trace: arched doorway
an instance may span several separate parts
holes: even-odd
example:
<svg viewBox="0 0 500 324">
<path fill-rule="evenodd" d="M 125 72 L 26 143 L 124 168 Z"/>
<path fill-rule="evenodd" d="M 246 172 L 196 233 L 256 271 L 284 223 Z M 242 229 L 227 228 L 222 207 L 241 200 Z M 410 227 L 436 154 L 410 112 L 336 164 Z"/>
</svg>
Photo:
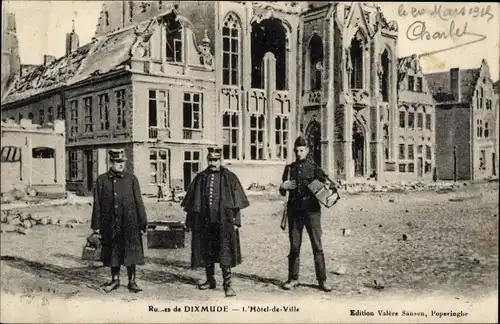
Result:
<svg viewBox="0 0 500 324">
<path fill-rule="evenodd" d="M 356 120 L 353 124 L 352 133 L 353 131 L 352 146 L 352 157 L 354 161 L 354 176 L 359 177 L 364 176 L 364 161 L 365 137 L 361 125 Z"/>
<path fill-rule="evenodd" d="M 310 146 L 310 157 L 321 167 L 321 128 L 320 124 L 316 119 L 316 115 L 314 115 L 312 120 L 309 123 L 306 129 L 306 136 L 309 142 Z"/>
</svg>

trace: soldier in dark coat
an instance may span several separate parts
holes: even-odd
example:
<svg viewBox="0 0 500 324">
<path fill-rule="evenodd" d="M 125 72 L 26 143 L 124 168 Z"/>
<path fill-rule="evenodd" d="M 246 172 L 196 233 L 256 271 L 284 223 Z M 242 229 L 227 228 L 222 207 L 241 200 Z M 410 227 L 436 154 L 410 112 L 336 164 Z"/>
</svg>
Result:
<svg viewBox="0 0 500 324">
<path fill-rule="evenodd" d="M 290 251 L 289 256 L 289 271 L 288 280 L 283 286 L 283 288 L 289 290 L 299 285 L 300 249 L 302 241 L 302 234 L 305 227 L 309 235 L 313 251 L 316 277 L 319 283 L 319 288 L 324 291 L 331 291 L 331 289 L 327 284 L 326 269 L 321 237 L 322 233 L 321 224 L 321 207 L 318 200 L 310 190 L 307 185 L 316 179 L 324 183 L 327 181 L 327 176 L 321 168 L 308 157 L 309 151 L 309 146 L 307 140 L 303 137 L 299 135 L 294 144 L 294 148 L 296 155 L 296 161 L 291 164 L 286 166 L 282 178 L 283 182 L 280 187 L 280 194 L 284 196 L 288 190 L 289 194 L 287 205 L 287 212 L 289 228 Z M 335 184 L 331 183 L 330 188 L 336 192 Z"/>
<path fill-rule="evenodd" d="M 240 210 L 249 206 L 249 202 L 237 176 L 227 169 L 221 166 L 221 148 L 209 148 L 208 160 L 209 166 L 195 177 L 188 189 L 185 197 L 181 205 L 187 213 L 186 224 L 187 228 L 192 231 L 191 254 L 191 268 L 205 267 L 207 280 L 198 287 L 202 290 L 216 288 L 216 281 L 214 277 L 215 263 L 219 263 L 223 274 L 223 285 L 226 297 L 236 296 L 231 281 L 231 268 L 242 263 L 239 234 L 238 229 L 241 225 Z"/>
<path fill-rule="evenodd" d="M 128 289 L 133 292 L 141 291 L 135 280 L 136 264 L 144 265 L 144 258 L 142 236 L 146 232 L 147 218 L 139 184 L 137 178 L 132 174 L 125 171 L 126 158 L 123 149 L 109 149 L 111 167 L 108 171 L 97 178 L 94 190 L 94 199 L 91 226 L 94 233 L 99 233 L 102 238 L 102 251 L 101 258 L 104 266 L 111 267 L 111 281 L 103 285 L 105 292 L 110 292 L 120 287 L 120 267 L 123 265 L 127 267 L 128 279 Z"/>
</svg>

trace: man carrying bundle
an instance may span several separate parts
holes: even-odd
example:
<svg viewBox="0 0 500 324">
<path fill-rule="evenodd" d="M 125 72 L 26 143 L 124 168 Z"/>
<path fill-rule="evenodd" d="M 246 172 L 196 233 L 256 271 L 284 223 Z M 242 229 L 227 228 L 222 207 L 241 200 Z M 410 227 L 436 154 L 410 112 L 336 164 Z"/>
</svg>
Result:
<svg viewBox="0 0 500 324">
<path fill-rule="evenodd" d="M 300 251 L 302 240 L 302 234 L 305 227 L 309 235 L 313 251 L 316 276 L 320 289 L 327 292 L 331 291 L 331 287 L 327 284 L 326 269 L 321 237 L 322 233 L 321 224 L 321 208 L 318 200 L 307 186 L 313 181 L 317 180 L 324 183 L 328 180 L 326 173 L 315 163 L 308 158 L 309 150 L 309 146 L 307 140 L 303 137 L 299 135 L 294 144 L 294 149 L 296 156 L 296 161 L 286 166 L 282 178 L 282 183 L 280 187 L 280 194 L 285 197 L 287 190 L 289 194 L 287 206 L 287 211 L 290 246 L 288 280 L 282 287 L 287 290 L 292 289 L 299 285 Z M 330 183 L 329 187 L 336 193 L 337 191 L 334 184 Z"/>
</svg>

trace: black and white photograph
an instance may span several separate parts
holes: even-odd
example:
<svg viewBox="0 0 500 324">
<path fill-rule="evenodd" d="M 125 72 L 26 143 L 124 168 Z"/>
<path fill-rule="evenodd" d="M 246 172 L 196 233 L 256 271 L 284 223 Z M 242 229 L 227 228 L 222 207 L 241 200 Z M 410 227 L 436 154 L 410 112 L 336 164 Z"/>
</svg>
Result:
<svg viewBox="0 0 500 324">
<path fill-rule="evenodd" d="M 495 2 L 181 1 L 86 1 L 2 0 L 1 124 L 0 323 L 498 323 L 500 47 L 500 5 Z"/>
</svg>

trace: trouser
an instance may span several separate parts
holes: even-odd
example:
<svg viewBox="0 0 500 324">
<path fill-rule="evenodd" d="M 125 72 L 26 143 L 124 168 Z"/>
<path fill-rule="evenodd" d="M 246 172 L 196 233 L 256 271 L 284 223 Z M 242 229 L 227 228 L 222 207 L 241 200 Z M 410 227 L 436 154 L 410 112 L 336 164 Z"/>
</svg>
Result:
<svg viewBox="0 0 500 324">
<path fill-rule="evenodd" d="M 232 277 L 231 268 L 227 267 L 223 267 L 221 266 L 223 281 L 223 285 L 224 287 L 228 287 L 232 285 Z M 210 263 L 205 267 L 207 280 L 209 282 L 215 282 L 214 271 L 215 273 L 215 265 L 214 263 Z"/>
<path fill-rule="evenodd" d="M 303 228 L 305 227 L 308 233 L 313 251 L 316 276 L 317 281 L 326 281 L 326 268 L 321 238 L 322 234 L 321 223 L 321 212 L 294 211 L 289 213 L 289 238 L 290 242 L 289 267 L 289 280 L 298 280 L 300 265 L 300 250 L 302 242 L 302 238 Z"/>
<path fill-rule="evenodd" d="M 135 282 L 136 271 L 136 267 L 135 265 L 131 265 L 126 267 L 127 269 L 128 280 L 131 282 Z M 119 266 L 112 266 L 111 269 L 112 280 L 114 280 L 119 279 L 121 267 Z"/>
</svg>

